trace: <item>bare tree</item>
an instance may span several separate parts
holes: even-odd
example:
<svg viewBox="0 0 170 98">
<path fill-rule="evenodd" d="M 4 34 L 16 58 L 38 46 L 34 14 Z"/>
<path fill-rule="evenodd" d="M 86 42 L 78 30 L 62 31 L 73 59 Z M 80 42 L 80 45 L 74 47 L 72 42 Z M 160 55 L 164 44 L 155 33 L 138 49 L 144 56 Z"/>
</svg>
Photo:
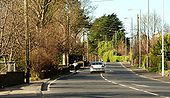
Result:
<svg viewBox="0 0 170 98">
<path fill-rule="evenodd" d="M 80 39 L 81 32 L 83 28 L 88 23 L 86 15 L 84 14 L 85 12 L 82 8 L 81 2 L 77 0 L 68 0 L 68 3 L 64 0 L 28 0 L 28 30 L 30 42 L 30 55 L 32 67 L 32 70 L 37 76 L 40 71 L 49 67 L 52 65 L 58 65 L 59 61 L 60 60 L 56 59 L 56 54 L 65 53 L 63 52 L 68 51 L 68 47 L 67 44 L 69 38 L 70 47 L 74 47 L 72 49 L 79 51 L 81 46 Z M 0 3 L 0 12 L 1 10 L 0 17 L 0 55 L 7 54 L 7 59 L 8 61 L 12 61 L 12 60 L 16 61 L 19 70 L 23 70 L 27 67 L 23 66 L 25 65 L 24 58 L 25 60 L 25 45 L 24 20 L 24 2 L 19 0 L 1 0 Z M 69 14 L 66 7 L 69 3 L 70 8 L 69 9 Z M 69 16 L 69 25 L 68 23 L 67 18 Z M 68 29 L 70 33 L 68 36 Z M 79 43 L 76 43 L 76 39 L 77 41 Z M 75 48 L 78 47 L 80 48 Z"/>
<path fill-rule="evenodd" d="M 154 12 L 150 14 L 149 19 L 149 25 L 150 29 L 149 27 L 150 32 L 150 36 L 154 35 L 152 34 L 159 33 L 161 30 L 161 18 L 154 10 Z M 141 19 L 141 31 L 144 33 L 146 33 L 148 25 L 147 22 L 147 16 L 148 18 L 147 13 L 145 16 L 145 13 Z"/>
<path fill-rule="evenodd" d="M 22 5 L 19 0 L 2 0 L 1 3 L 1 12 L 2 12 L 0 16 L 0 21 L 1 19 L 0 26 L 0 54 L 2 55 L 6 55 L 6 59 L 10 62 L 15 59 L 12 59 L 18 54 L 20 49 L 24 47 L 21 46 L 24 44 L 21 44 L 23 40 L 22 41 L 23 37 L 22 35 L 23 31 L 23 24 L 22 17 L 23 19 L 22 12 Z"/>
</svg>

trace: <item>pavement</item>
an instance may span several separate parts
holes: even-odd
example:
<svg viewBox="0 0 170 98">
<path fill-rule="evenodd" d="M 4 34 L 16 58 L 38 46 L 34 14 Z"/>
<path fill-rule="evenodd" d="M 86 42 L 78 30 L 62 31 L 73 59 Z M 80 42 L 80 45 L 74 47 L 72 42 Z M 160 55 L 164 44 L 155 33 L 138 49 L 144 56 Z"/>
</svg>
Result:
<svg viewBox="0 0 170 98">
<path fill-rule="evenodd" d="M 42 95 L 43 92 L 41 91 L 46 91 L 48 87 L 48 83 L 49 85 L 51 81 L 52 82 L 54 80 L 46 79 L 41 79 L 43 80 L 35 81 L 31 81 L 30 84 L 26 84 L 18 85 L 10 87 L 8 87 L 0 89 L 0 97 L 1 98 L 1 96 L 10 96 L 14 95 L 18 96 L 22 95 L 26 96 L 33 95 L 37 96 Z M 59 79 L 65 77 L 72 76 L 70 75 L 76 74 L 76 72 L 72 72 L 69 74 L 63 75 L 54 77 L 54 79 Z"/>
<path fill-rule="evenodd" d="M 18 85 L 16 86 L 8 87 L 1 89 L 0 90 L 0 96 L 13 95 L 29 94 L 34 94 L 39 95 L 37 94 L 42 94 L 42 86 L 43 84 L 48 82 L 50 80 L 48 79 L 42 79 L 44 80 L 36 81 L 31 81 L 31 83 L 29 84 Z M 131 63 L 124 62 L 122 63 L 124 67 L 125 67 L 136 74 L 140 76 L 145 78 L 149 78 L 151 79 L 160 81 L 170 83 L 170 77 L 166 77 L 162 78 L 162 76 L 158 73 L 151 73 L 144 69 L 138 68 L 134 68 L 129 64 Z"/>
<path fill-rule="evenodd" d="M 7 88 L 0 89 L 0 96 L 7 96 L 14 95 L 18 95 L 25 94 L 23 95 L 36 94 L 34 95 L 42 94 L 41 89 L 42 84 L 50 80 L 48 79 L 42 79 L 44 80 L 36 81 L 31 81 L 30 84 L 25 84 L 9 87 L 5 87 Z"/>
<path fill-rule="evenodd" d="M 145 69 L 141 68 L 137 68 L 133 67 L 130 63 L 126 62 L 122 62 L 123 66 L 127 68 L 127 69 L 131 71 L 137 75 L 142 76 L 140 77 L 148 78 L 153 80 L 162 81 L 160 82 L 170 83 L 170 76 L 166 76 L 162 77 L 161 73 L 149 72 Z"/>
</svg>

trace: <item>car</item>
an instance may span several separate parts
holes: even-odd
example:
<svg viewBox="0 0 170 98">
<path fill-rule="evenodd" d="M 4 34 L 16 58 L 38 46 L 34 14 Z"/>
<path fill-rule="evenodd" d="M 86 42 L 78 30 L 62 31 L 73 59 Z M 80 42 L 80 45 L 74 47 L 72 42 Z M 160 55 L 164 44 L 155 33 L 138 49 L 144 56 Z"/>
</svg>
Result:
<svg viewBox="0 0 170 98">
<path fill-rule="evenodd" d="M 90 68 L 90 73 L 97 72 L 101 72 L 105 73 L 105 64 L 104 63 L 99 61 L 94 61 L 96 62 L 92 62 Z"/>
</svg>

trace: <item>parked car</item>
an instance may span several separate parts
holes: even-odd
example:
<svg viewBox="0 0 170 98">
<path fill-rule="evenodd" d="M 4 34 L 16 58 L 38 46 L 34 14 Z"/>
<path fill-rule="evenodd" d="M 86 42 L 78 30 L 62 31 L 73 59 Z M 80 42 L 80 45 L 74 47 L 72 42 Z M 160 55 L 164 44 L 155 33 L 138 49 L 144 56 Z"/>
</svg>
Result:
<svg viewBox="0 0 170 98">
<path fill-rule="evenodd" d="M 90 73 L 97 72 L 105 72 L 105 64 L 103 62 L 95 61 L 96 62 L 92 62 L 90 68 Z"/>
</svg>

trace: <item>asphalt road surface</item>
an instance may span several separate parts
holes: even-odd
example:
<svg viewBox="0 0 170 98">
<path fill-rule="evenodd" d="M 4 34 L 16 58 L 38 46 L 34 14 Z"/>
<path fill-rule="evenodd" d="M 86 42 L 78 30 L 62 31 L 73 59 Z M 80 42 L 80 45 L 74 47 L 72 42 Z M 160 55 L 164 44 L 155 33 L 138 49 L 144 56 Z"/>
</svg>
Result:
<svg viewBox="0 0 170 98">
<path fill-rule="evenodd" d="M 54 80 L 51 81 L 47 87 L 48 87 L 48 91 L 43 91 L 43 92 L 39 94 L 23 95 L 22 94 L 17 96 L 15 95 L 9 97 L 11 98 L 170 98 L 170 85 L 169 83 L 165 83 L 158 81 L 145 78 L 135 74 L 122 66 L 121 63 L 107 63 L 106 68 L 106 72 L 104 73 L 96 73 L 90 74 L 90 73 L 89 69 L 81 70 L 77 73 L 66 77 Z M 2 96 L 1 98 L 10 98 L 8 97 L 10 96 Z"/>
<path fill-rule="evenodd" d="M 121 63 L 108 63 L 106 66 L 106 73 L 98 73 L 90 74 L 89 69 L 83 70 L 82 70 L 76 74 L 68 77 L 62 78 L 59 80 L 53 80 L 49 86 L 48 91 L 43 92 L 43 97 L 46 98 L 170 98 L 170 84 L 141 77 L 133 73 L 122 66 Z"/>
</svg>

